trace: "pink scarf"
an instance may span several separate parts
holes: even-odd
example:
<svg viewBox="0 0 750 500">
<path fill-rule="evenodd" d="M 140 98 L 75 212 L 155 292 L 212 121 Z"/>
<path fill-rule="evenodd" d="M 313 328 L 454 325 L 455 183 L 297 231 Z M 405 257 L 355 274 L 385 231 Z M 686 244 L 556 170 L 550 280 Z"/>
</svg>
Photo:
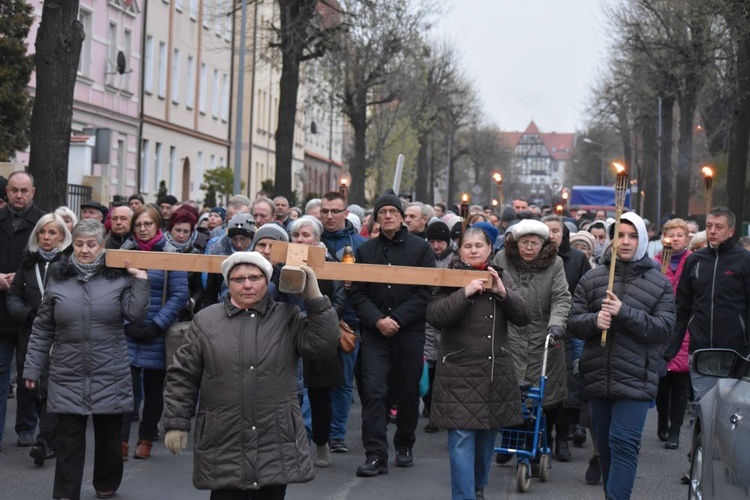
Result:
<svg viewBox="0 0 750 500">
<path fill-rule="evenodd" d="M 154 246 L 163 238 L 163 233 L 160 228 L 154 237 L 146 242 L 142 241 L 136 237 L 134 239 L 140 250 L 145 251 L 149 251 L 153 250 Z"/>
</svg>

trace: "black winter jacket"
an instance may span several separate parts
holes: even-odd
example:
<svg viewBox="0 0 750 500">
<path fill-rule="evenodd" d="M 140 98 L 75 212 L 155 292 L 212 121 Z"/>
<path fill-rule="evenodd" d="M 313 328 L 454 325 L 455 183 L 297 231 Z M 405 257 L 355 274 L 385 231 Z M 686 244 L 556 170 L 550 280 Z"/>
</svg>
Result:
<svg viewBox="0 0 750 500">
<path fill-rule="evenodd" d="M 687 328 L 690 332 L 689 352 L 704 348 L 725 348 L 734 349 L 744 356 L 750 353 L 747 325 L 750 320 L 750 253 L 730 239 L 721 244 L 715 249 L 708 247 L 695 252 L 688 257 L 683 269 L 677 290 L 677 316 L 675 331 L 684 333 Z M 665 353 L 665 357 L 674 357 L 679 350 L 683 335 L 676 335 Z"/>
<path fill-rule="evenodd" d="M 357 282 L 352 284 L 350 298 L 360 319 L 362 330 L 379 333 L 374 324 L 380 319 L 390 315 L 400 326 L 399 334 L 407 331 L 424 334 L 426 307 L 432 291 L 430 286 L 404 285 L 395 285 L 380 283 Z M 425 267 L 435 267 L 434 253 L 426 241 L 409 233 L 404 225 L 390 240 L 383 233 L 377 238 L 369 240 L 358 247 L 356 251 L 356 259 L 357 263 L 404 266 Z"/>
<path fill-rule="evenodd" d="M 659 379 L 658 366 L 665 345 L 671 340 L 675 319 L 675 309 L 671 283 L 654 267 L 650 258 L 646 255 L 636 262 L 617 262 L 613 290 L 622 303 L 619 314 L 615 317 L 609 330 L 605 346 L 601 346 L 601 332 L 596 325 L 596 317 L 601 308 L 608 282 L 609 266 L 607 262 L 584 275 L 577 286 L 568 323 L 568 330 L 573 336 L 586 341 L 579 367 L 584 394 L 589 399 L 619 399 L 647 401 L 655 398 Z"/>
</svg>

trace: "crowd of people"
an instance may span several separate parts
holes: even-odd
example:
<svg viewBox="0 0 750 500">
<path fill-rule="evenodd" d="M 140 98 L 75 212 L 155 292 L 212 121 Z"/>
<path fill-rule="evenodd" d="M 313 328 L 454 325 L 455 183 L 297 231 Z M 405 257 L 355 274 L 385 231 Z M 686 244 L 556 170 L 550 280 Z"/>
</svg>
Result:
<svg viewBox="0 0 750 500">
<path fill-rule="evenodd" d="M 585 478 L 589 484 L 603 484 L 607 499 L 630 499 L 647 410 L 656 401 L 659 437 L 667 449 L 677 449 L 689 400 L 698 401 L 717 381 L 691 371 L 690 356 L 699 347 L 728 347 L 749 355 L 745 326 L 750 317 L 750 253 L 734 240 L 735 215 L 726 208 L 715 208 L 706 217 L 705 232 L 693 221 L 670 217 L 658 228 L 634 212 L 623 213 L 618 230 L 606 210 L 590 213 L 573 206 L 557 215 L 518 198 L 499 215 L 490 207 L 472 206 L 464 218 L 459 208 L 405 201 L 390 189 L 378 196 L 368 212 L 334 191 L 297 209 L 284 198 L 234 196 L 222 207 L 199 210 L 195 203 L 168 195 L 151 205 L 137 194 L 120 206 L 106 207 L 94 201 L 81 204 L 81 220 L 66 206 L 47 214 L 34 204 L 34 179 L 20 170 L 9 177 L 0 209 L 0 442 L 15 376 L 17 446 L 28 447 L 36 467 L 56 457 L 53 498 L 80 498 L 84 463 L 86 423 L 91 415 L 95 439 L 94 487 L 98 498 L 110 498 L 119 489 L 126 459 L 148 460 L 161 438 L 172 454 L 184 449 L 193 430 L 195 487 L 211 490 L 211 499 L 281 499 L 290 483 L 312 481 L 315 468 L 332 466 L 332 454 L 349 453 L 347 425 L 355 391 L 361 401 L 364 460 L 353 472 L 362 478 L 387 474 L 389 466 L 410 467 L 415 463 L 420 414 L 428 419 L 425 432 L 447 432 L 452 499 L 483 499 L 492 463 L 506 463 L 514 456 L 494 453 L 499 429 L 523 425 L 520 388 L 540 383 L 546 338 L 551 334 L 555 346 L 547 354 L 544 414 L 553 459 L 566 463 L 590 435 L 594 449 Z M 300 294 L 285 293 L 280 284 L 284 263 L 271 260 L 273 242 L 291 242 L 325 248 L 327 261 L 400 266 L 485 271 L 461 288 L 317 279 L 313 270 L 302 265 L 305 286 Z M 225 256 L 220 273 L 107 268 L 104 257 L 112 249 Z M 176 353 L 165 344 L 165 333 L 177 322 L 191 323 Z M 357 334 L 355 349 L 341 349 L 342 324 Z M 386 434 L 389 421 L 396 425 L 391 448 Z M 137 440 L 129 439 L 133 420 L 139 420 Z M 614 268 L 614 286 L 607 286 L 611 264 Z M 662 237 L 669 239 L 669 253 L 663 249 Z M 531 469 L 539 475 L 538 456 Z"/>
</svg>

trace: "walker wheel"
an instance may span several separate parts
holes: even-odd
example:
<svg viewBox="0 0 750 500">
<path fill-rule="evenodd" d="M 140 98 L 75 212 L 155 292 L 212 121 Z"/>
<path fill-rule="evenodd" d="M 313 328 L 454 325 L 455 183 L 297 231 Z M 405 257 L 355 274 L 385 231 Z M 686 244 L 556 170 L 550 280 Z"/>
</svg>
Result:
<svg viewBox="0 0 750 500">
<path fill-rule="evenodd" d="M 542 454 L 540 458 L 540 462 L 539 477 L 540 482 L 545 482 L 549 479 L 550 461 L 550 454 Z"/>
<path fill-rule="evenodd" d="M 517 474 L 517 490 L 521 493 L 528 491 L 531 482 L 530 467 L 529 463 L 523 461 L 518 463 Z"/>
</svg>

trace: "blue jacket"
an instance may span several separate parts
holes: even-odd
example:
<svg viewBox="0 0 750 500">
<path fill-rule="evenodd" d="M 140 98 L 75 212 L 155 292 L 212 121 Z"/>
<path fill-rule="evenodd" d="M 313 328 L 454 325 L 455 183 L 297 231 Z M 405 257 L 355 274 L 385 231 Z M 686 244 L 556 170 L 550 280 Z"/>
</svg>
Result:
<svg viewBox="0 0 750 500">
<path fill-rule="evenodd" d="M 344 228 L 335 232 L 324 231 L 321 236 L 321 240 L 334 260 L 340 262 L 342 258 L 345 246 L 351 246 L 354 253 L 356 254 L 357 250 L 361 244 L 365 243 L 367 239 L 357 233 L 352 223 L 347 220 Z M 347 293 L 347 298 L 343 317 L 342 318 L 349 326 L 356 330 L 359 328 L 359 319 Z"/>
<path fill-rule="evenodd" d="M 150 298 L 147 316 L 143 322 L 144 326 L 155 323 L 163 332 L 177 320 L 178 315 L 187 305 L 189 298 L 187 271 L 168 271 L 167 276 L 167 288 L 166 301 L 163 305 L 164 270 L 147 270 L 148 277 L 150 284 Z M 137 342 L 126 335 L 129 357 L 131 365 L 149 369 L 165 369 L 165 353 L 164 336 L 161 335 L 149 342 Z M 177 252 L 175 248 L 163 238 L 155 246 L 153 251 Z M 137 245 L 130 239 L 120 248 L 126 250 L 137 250 Z"/>
</svg>

